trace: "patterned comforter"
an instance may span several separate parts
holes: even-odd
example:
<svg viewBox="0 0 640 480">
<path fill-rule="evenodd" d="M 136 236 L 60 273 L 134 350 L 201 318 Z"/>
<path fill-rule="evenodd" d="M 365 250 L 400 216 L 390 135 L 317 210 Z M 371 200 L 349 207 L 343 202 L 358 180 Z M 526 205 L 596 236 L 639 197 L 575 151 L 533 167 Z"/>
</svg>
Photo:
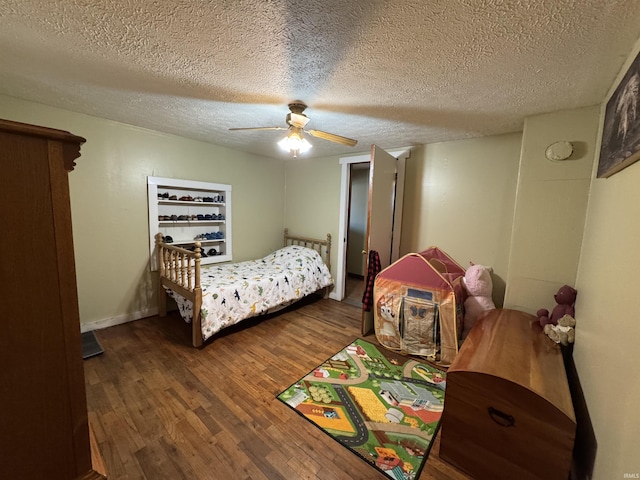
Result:
<svg viewBox="0 0 640 480">
<path fill-rule="evenodd" d="M 201 284 L 203 295 L 201 318 L 203 340 L 207 339 L 222 329 L 254 316 L 266 313 L 271 310 L 289 304 L 333 283 L 330 272 L 317 251 L 303 246 L 291 245 L 278 250 L 261 259 L 230 264 L 208 265 L 201 268 Z M 169 294 L 175 299 L 182 317 L 189 323 L 193 317 L 193 303 L 168 289 Z"/>
</svg>

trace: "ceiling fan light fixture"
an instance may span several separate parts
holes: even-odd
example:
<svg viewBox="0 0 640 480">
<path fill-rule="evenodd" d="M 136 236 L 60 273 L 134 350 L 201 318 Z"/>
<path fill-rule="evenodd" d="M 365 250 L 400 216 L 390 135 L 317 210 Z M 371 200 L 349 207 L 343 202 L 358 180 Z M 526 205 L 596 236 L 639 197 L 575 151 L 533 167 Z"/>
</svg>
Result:
<svg viewBox="0 0 640 480">
<path fill-rule="evenodd" d="M 298 153 L 304 153 L 311 149 L 312 145 L 307 139 L 302 136 L 297 132 L 291 132 L 277 143 L 283 150 L 291 153 L 295 158 Z"/>
<path fill-rule="evenodd" d="M 286 117 L 286 121 L 288 128 L 276 126 L 229 128 L 233 131 L 244 130 L 288 130 L 288 135 L 277 143 L 283 150 L 288 152 L 295 158 L 298 154 L 307 152 L 313 145 L 305 138 L 304 134 L 350 147 L 354 147 L 358 142 L 354 139 L 319 130 L 305 130 L 305 127 L 310 120 L 304 113 L 306 106 L 302 101 L 296 101 L 289 104 L 290 113 Z"/>
</svg>

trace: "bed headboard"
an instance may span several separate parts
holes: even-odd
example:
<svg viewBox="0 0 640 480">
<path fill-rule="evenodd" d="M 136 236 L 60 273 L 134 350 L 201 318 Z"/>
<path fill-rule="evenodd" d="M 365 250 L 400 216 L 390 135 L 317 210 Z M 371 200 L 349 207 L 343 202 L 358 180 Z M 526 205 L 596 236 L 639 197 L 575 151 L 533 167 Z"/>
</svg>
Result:
<svg viewBox="0 0 640 480">
<path fill-rule="evenodd" d="M 291 245 L 301 245 L 316 250 L 324 260 L 327 267 L 331 270 L 330 260 L 331 250 L 331 233 L 327 234 L 326 240 L 295 236 L 289 234 L 288 228 L 284 228 L 284 246 Z"/>
</svg>

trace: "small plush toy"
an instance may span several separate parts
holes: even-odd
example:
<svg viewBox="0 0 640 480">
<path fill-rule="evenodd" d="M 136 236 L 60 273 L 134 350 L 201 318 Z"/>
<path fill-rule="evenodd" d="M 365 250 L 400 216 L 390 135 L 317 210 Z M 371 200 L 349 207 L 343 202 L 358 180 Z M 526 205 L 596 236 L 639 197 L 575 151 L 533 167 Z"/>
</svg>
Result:
<svg viewBox="0 0 640 480">
<path fill-rule="evenodd" d="M 548 335 L 554 342 L 566 346 L 571 343 L 574 343 L 575 337 L 575 329 L 576 321 L 571 315 L 565 315 L 559 319 L 557 325 L 547 324 L 544 327 L 544 333 Z"/>
<path fill-rule="evenodd" d="M 575 311 L 574 307 L 577 295 L 577 290 L 568 285 L 563 285 L 554 296 L 554 298 L 557 304 L 554 308 L 550 315 L 548 310 L 544 309 L 537 310 L 537 316 L 541 326 L 543 327 L 548 324 L 556 325 L 559 319 L 565 315 L 575 317 Z"/>
<path fill-rule="evenodd" d="M 495 309 L 495 305 L 492 299 L 492 291 L 493 287 L 491 275 L 492 268 L 485 266 L 471 263 L 471 266 L 467 269 L 463 278 L 463 283 L 468 295 L 464 303 L 464 326 L 462 338 L 466 337 L 480 315 L 486 311 Z"/>
</svg>

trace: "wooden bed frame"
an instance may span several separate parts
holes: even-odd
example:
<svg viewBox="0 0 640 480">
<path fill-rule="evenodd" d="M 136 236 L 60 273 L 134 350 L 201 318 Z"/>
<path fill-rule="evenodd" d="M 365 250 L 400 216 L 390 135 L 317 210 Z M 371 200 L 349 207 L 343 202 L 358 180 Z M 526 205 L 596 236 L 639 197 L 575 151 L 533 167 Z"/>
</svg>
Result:
<svg viewBox="0 0 640 480">
<path fill-rule="evenodd" d="M 201 242 L 194 242 L 195 250 L 191 251 L 162 241 L 162 233 L 158 233 L 155 238 L 159 278 L 158 287 L 159 316 L 166 316 L 167 310 L 167 297 L 166 288 L 170 289 L 193 303 L 193 318 L 191 324 L 192 343 L 195 348 L 203 345 L 201 326 L 202 291 L 200 282 L 201 260 Z M 331 239 L 331 234 L 327 234 L 326 240 L 294 236 L 289 234 L 288 229 L 284 229 L 284 246 L 293 245 L 299 245 L 314 249 L 319 253 L 330 271 Z"/>
</svg>

